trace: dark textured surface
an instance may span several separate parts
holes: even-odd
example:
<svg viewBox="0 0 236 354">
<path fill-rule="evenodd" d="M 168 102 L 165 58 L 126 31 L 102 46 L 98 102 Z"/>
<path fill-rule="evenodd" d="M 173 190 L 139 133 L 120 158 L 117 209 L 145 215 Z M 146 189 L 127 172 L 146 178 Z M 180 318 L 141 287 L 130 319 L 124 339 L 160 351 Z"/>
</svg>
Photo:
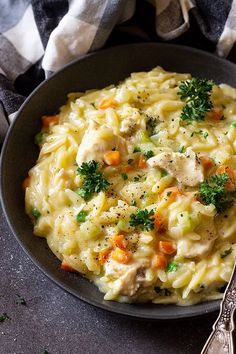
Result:
<svg viewBox="0 0 236 354">
<path fill-rule="evenodd" d="M 45 349 L 51 354 L 72 354 L 81 353 L 86 354 L 127 353 L 190 354 L 198 354 L 209 334 L 216 315 L 192 320 L 175 322 L 145 322 L 126 319 L 95 308 L 75 298 L 58 287 L 42 274 L 23 252 L 14 237 L 10 232 L 0 209 L 0 235 L 1 239 L 0 254 L 0 313 L 6 312 L 10 319 L 0 324 L 0 354 L 43 354 Z M 26 300 L 26 306 L 16 303 L 18 294 Z"/>
</svg>

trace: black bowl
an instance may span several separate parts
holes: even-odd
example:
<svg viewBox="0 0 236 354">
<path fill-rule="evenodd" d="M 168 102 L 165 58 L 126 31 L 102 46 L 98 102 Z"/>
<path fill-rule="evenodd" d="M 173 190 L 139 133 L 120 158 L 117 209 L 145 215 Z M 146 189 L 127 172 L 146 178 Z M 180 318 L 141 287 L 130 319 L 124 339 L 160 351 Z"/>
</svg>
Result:
<svg viewBox="0 0 236 354">
<path fill-rule="evenodd" d="M 38 150 L 34 143 L 34 136 L 41 128 L 41 115 L 55 113 L 66 100 L 67 93 L 75 91 L 82 91 L 93 88 L 100 88 L 119 81 L 127 77 L 131 72 L 147 70 L 159 65 L 167 70 L 181 72 L 188 72 L 195 76 L 212 79 L 217 83 L 223 82 L 236 87 L 236 74 L 235 65 L 225 60 L 220 59 L 213 55 L 194 49 L 179 46 L 163 44 L 135 44 L 111 48 L 88 55 L 70 64 L 41 84 L 30 96 L 21 108 L 14 122 L 11 126 L 4 144 L 1 159 L 1 198 L 5 214 L 12 232 L 23 248 L 37 266 L 51 279 L 63 288 L 80 299 L 99 307 L 113 312 L 138 318 L 164 320 L 186 318 L 205 314 L 219 309 L 219 301 L 213 301 L 185 307 L 170 305 L 136 304 L 124 304 L 103 300 L 103 296 L 94 285 L 87 280 L 76 274 L 68 274 L 60 270 L 59 262 L 47 246 L 45 240 L 33 236 L 32 225 L 24 210 L 24 194 L 22 188 L 22 182 L 27 175 L 28 170 L 34 165 L 38 155 Z"/>
</svg>

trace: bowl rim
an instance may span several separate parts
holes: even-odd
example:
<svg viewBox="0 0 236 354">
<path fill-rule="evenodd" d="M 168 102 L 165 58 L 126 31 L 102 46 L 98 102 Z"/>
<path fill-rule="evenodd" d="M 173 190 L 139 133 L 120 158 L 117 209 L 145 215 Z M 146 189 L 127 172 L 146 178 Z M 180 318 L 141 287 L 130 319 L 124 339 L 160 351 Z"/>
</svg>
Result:
<svg viewBox="0 0 236 354">
<path fill-rule="evenodd" d="M 127 304 L 127 309 L 123 310 L 114 307 L 110 308 L 104 303 L 92 300 L 79 294 L 73 289 L 62 281 L 58 279 L 49 272 L 46 266 L 36 259 L 33 254 L 21 239 L 8 211 L 7 202 L 3 185 L 3 169 L 5 161 L 5 157 L 10 139 L 15 126 L 25 108 L 34 96 L 50 81 L 59 74 L 63 74 L 67 69 L 91 57 L 95 57 L 102 53 L 110 52 L 128 47 L 155 47 L 160 49 L 164 47 L 169 50 L 180 49 L 184 51 L 199 54 L 207 59 L 209 56 L 220 63 L 224 62 L 226 65 L 231 66 L 235 71 L 236 65 L 228 60 L 218 57 L 214 54 L 198 49 L 187 46 L 167 43 L 148 42 L 142 42 L 138 43 L 134 43 L 114 46 L 94 51 L 73 60 L 47 78 L 36 87 L 25 100 L 17 112 L 13 122 L 11 123 L 4 140 L 0 158 L 0 198 L 4 214 L 11 232 L 24 251 L 31 260 L 52 282 L 56 284 L 65 291 L 71 294 L 77 298 L 95 307 L 108 311 L 113 314 L 117 314 L 121 316 L 140 320 L 159 321 L 175 321 L 194 318 L 201 316 L 206 316 L 219 310 L 220 306 L 220 300 L 215 300 L 199 303 L 202 304 L 213 303 L 210 309 L 204 311 L 200 306 L 199 308 L 195 307 L 195 311 L 192 313 L 174 315 L 174 317 L 155 313 L 151 315 L 147 314 L 140 314 L 130 310 L 132 306 L 140 306 L 140 304 Z M 155 304 L 150 304 L 155 307 Z"/>
</svg>

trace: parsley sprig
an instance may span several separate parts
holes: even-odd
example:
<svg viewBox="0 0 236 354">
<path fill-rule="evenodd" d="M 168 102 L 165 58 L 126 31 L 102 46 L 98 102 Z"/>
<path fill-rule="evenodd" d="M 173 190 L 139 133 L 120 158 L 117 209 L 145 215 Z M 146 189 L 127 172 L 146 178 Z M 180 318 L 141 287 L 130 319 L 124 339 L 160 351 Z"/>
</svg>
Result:
<svg viewBox="0 0 236 354">
<path fill-rule="evenodd" d="M 149 119 L 147 120 L 146 124 L 146 128 L 149 135 L 150 136 L 154 135 L 155 133 L 156 135 L 157 126 L 160 122 L 160 120 L 158 118 L 154 117 L 150 117 L 148 116 Z"/>
<path fill-rule="evenodd" d="M 175 262 L 170 262 L 167 267 L 166 271 L 169 273 L 170 272 L 174 272 L 179 268 L 179 264 Z"/>
<path fill-rule="evenodd" d="M 35 207 L 33 207 L 31 211 L 33 217 L 37 220 L 41 215 L 41 214 L 37 208 Z"/>
<path fill-rule="evenodd" d="M 90 199 L 94 193 L 98 193 L 98 192 L 107 190 L 110 184 L 106 179 L 103 174 L 103 173 L 99 171 L 100 164 L 96 161 L 92 160 L 88 162 L 83 162 L 81 166 L 77 169 L 78 174 L 79 174 L 84 177 L 83 178 L 83 183 L 81 188 L 77 191 L 78 195 L 80 195 L 86 201 Z"/>
<path fill-rule="evenodd" d="M 212 204 L 214 204 L 216 208 L 217 212 L 222 212 L 231 207 L 233 203 L 233 199 L 230 199 L 230 195 L 227 191 L 226 187 L 225 187 L 227 180 L 228 182 L 229 176 L 225 173 L 217 175 L 215 175 L 211 176 L 211 177 L 200 184 L 199 189 L 200 197 L 203 203 L 207 205 Z"/>
<path fill-rule="evenodd" d="M 210 98 L 211 93 L 213 85 L 212 81 L 205 79 L 194 78 L 189 81 L 182 81 L 179 86 L 179 90 L 178 95 L 180 96 L 181 100 L 185 101 L 185 105 L 180 116 L 182 120 L 186 121 L 190 123 L 191 121 L 195 120 L 199 121 L 204 120 L 205 113 L 210 111 L 212 109 L 213 105 Z"/>
<path fill-rule="evenodd" d="M 144 153 L 144 155 L 146 158 L 147 159 L 148 159 L 154 156 L 154 152 L 152 150 L 148 150 L 148 151 Z"/>
<path fill-rule="evenodd" d="M 82 223 L 86 221 L 86 218 L 88 214 L 88 212 L 84 210 L 82 210 L 77 214 L 76 219 L 78 223 Z"/>
<path fill-rule="evenodd" d="M 232 247 L 224 251 L 224 253 L 220 255 L 221 259 L 223 259 L 232 253 Z"/>
<path fill-rule="evenodd" d="M 199 130 L 197 131 L 193 131 L 190 136 L 191 137 L 195 136 L 193 135 L 198 135 L 202 136 L 206 139 L 208 136 L 209 135 L 207 131 L 204 132 L 203 130 Z"/>
<path fill-rule="evenodd" d="M 154 211 L 152 210 L 148 211 L 147 209 L 142 209 L 144 210 L 139 209 L 136 213 L 132 213 L 130 216 L 130 226 L 139 227 L 140 227 L 141 230 L 144 230 L 149 231 L 154 229 L 154 219 L 153 214 L 154 216 Z"/>
</svg>

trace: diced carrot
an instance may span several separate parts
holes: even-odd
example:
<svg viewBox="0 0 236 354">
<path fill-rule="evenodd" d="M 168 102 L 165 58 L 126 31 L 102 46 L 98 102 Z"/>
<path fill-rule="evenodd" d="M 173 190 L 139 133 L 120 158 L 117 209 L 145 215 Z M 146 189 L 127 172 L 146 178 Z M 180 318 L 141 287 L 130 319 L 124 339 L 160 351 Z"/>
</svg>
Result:
<svg viewBox="0 0 236 354">
<path fill-rule="evenodd" d="M 29 188 L 30 182 L 30 177 L 29 176 L 25 178 L 22 184 L 22 188 L 25 190 L 28 186 Z"/>
<path fill-rule="evenodd" d="M 222 174 L 226 173 L 229 177 L 229 178 L 234 179 L 234 174 L 233 169 L 229 166 L 226 165 L 222 165 L 218 167 L 216 171 L 216 174 Z"/>
<path fill-rule="evenodd" d="M 61 264 L 61 269 L 69 272 L 78 272 L 76 270 L 63 260 Z"/>
<path fill-rule="evenodd" d="M 113 108 L 117 107 L 117 103 L 114 98 L 107 98 L 109 99 L 105 99 L 99 104 L 98 108 L 100 109 L 104 109 L 102 110 L 109 108 Z"/>
<path fill-rule="evenodd" d="M 134 167 L 130 165 L 125 165 L 127 166 L 122 167 L 122 171 L 125 172 L 130 172 L 134 170 Z"/>
<path fill-rule="evenodd" d="M 153 266 L 159 269 L 165 269 L 167 266 L 167 259 L 165 255 L 161 254 L 156 254 L 155 256 L 154 254 L 153 261 Z"/>
<path fill-rule="evenodd" d="M 162 192 L 161 196 L 166 199 L 170 203 L 174 202 L 176 198 L 180 193 L 179 189 L 176 187 L 169 187 L 171 188 L 167 188 Z"/>
<path fill-rule="evenodd" d="M 161 233 L 165 231 L 166 229 L 165 221 L 163 217 L 160 213 L 155 213 L 154 216 L 154 221 L 155 229 L 159 232 Z"/>
<path fill-rule="evenodd" d="M 220 121 L 221 120 L 223 116 L 223 112 L 221 108 L 222 107 L 214 107 L 208 114 L 209 117 L 216 121 Z"/>
<path fill-rule="evenodd" d="M 114 236 L 111 240 L 112 245 L 115 247 L 117 247 L 123 250 L 125 250 L 128 244 L 127 240 L 125 239 L 124 235 L 121 234 L 119 235 Z"/>
<path fill-rule="evenodd" d="M 235 181 L 234 181 L 230 179 L 226 182 L 226 185 L 225 186 L 228 192 L 234 192 L 236 189 Z"/>
<path fill-rule="evenodd" d="M 51 124 L 52 125 L 58 124 L 59 120 L 59 117 L 55 115 L 51 116 L 42 116 L 42 123 L 44 128 L 48 128 Z"/>
<path fill-rule="evenodd" d="M 107 165 L 111 165 L 115 166 L 120 164 L 121 159 L 120 156 L 120 152 L 118 151 L 106 151 L 108 152 L 104 153 L 103 157 L 104 161 Z"/>
<path fill-rule="evenodd" d="M 224 165 L 222 165 L 218 167 L 216 171 L 216 174 L 222 174 L 226 173 L 227 174 L 229 178 L 225 185 L 226 188 L 228 192 L 232 192 L 235 191 L 236 187 L 235 179 L 234 174 L 232 167 Z"/>
<path fill-rule="evenodd" d="M 111 251 L 108 247 L 108 249 L 105 249 L 100 252 L 99 253 L 99 257 L 98 255 L 99 261 L 99 263 L 102 265 L 104 265 L 108 259 Z"/>
<path fill-rule="evenodd" d="M 201 156 L 200 159 L 201 162 L 203 167 L 206 172 L 213 166 L 213 160 L 207 156 Z"/>
<path fill-rule="evenodd" d="M 164 253 L 165 254 L 170 255 L 176 252 L 176 247 L 174 243 L 170 241 L 159 241 L 158 247 L 159 247 L 160 252 Z"/>
<path fill-rule="evenodd" d="M 145 157 L 142 155 L 139 156 L 138 164 L 138 168 L 143 169 L 147 167 L 147 165 Z"/>
<path fill-rule="evenodd" d="M 112 258 L 118 262 L 124 264 L 128 264 L 132 257 L 132 253 L 130 251 L 124 250 L 121 249 L 117 247 L 112 253 Z"/>
</svg>

